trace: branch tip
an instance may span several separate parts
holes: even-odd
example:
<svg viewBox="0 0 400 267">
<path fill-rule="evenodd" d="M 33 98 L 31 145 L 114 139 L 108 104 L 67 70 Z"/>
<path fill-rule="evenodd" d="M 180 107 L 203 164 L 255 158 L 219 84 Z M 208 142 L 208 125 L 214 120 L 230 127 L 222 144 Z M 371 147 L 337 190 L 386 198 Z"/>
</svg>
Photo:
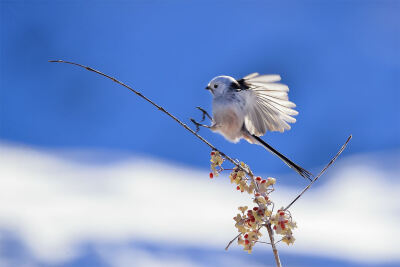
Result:
<svg viewBox="0 0 400 267">
<path fill-rule="evenodd" d="M 312 181 L 308 186 L 304 188 L 302 192 L 283 210 L 285 211 L 291 207 L 308 189 L 312 186 L 312 184 L 316 182 L 318 178 L 322 176 L 327 169 L 331 166 L 342 153 L 347 146 L 347 145 L 352 138 L 352 135 L 350 135 L 337 153 L 331 160 L 320 172 Z"/>
</svg>

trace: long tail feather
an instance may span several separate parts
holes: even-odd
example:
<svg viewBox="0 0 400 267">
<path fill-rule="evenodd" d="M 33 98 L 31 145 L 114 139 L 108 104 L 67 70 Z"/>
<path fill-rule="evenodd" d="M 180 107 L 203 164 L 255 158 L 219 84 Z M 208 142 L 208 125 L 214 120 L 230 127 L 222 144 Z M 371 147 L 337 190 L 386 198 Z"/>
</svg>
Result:
<svg viewBox="0 0 400 267">
<path fill-rule="evenodd" d="M 303 177 L 312 181 L 312 180 L 310 177 L 314 176 L 310 172 L 306 170 L 294 163 L 275 149 L 259 137 L 254 135 L 251 136 L 256 140 L 268 150 L 272 153 L 279 157 L 284 163 L 294 170 Z"/>
</svg>

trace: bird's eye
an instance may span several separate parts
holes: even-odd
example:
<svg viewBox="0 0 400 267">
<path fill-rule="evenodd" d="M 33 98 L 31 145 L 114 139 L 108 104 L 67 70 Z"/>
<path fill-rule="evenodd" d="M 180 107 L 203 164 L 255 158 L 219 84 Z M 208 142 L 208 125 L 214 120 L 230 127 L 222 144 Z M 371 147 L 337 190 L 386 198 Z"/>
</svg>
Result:
<svg viewBox="0 0 400 267">
<path fill-rule="evenodd" d="M 214 87 L 215 89 L 218 88 L 218 84 L 214 84 Z"/>
</svg>

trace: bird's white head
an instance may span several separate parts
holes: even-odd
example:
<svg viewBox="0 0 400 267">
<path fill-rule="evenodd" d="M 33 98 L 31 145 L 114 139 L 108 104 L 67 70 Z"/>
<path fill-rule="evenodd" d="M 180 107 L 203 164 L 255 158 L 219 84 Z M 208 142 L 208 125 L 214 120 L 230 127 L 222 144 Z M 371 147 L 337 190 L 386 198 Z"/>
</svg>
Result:
<svg viewBox="0 0 400 267">
<path fill-rule="evenodd" d="M 212 79 L 207 86 L 206 89 L 211 91 L 211 93 L 215 96 L 223 95 L 226 92 L 232 88 L 232 84 L 237 84 L 237 81 L 233 78 L 229 76 L 219 76 Z"/>
</svg>

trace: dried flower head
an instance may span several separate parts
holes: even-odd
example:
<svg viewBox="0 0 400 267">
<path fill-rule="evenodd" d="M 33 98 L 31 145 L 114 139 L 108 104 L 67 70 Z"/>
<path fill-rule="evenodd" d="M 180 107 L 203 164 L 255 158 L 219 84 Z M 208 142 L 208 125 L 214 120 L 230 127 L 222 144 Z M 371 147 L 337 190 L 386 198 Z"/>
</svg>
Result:
<svg viewBox="0 0 400 267">
<path fill-rule="evenodd" d="M 238 207 L 239 212 L 233 219 L 235 222 L 235 226 L 239 233 L 237 241 L 239 245 L 243 246 L 243 249 L 249 253 L 251 253 L 254 246 L 263 236 L 261 231 L 268 225 L 272 225 L 275 233 L 283 236 L 282 241 L 289 245 L 294 243 L 295 239 L 293 236 L 292 229 L 296 228 L 296 224 L 292 219 L 290 213 L 282 208 L 273 215 L 274 203 L 269 196 L 274 190 L 274 186 L 276 183 L 276 179 L 271 177 L 264 179 L 260 176 L 254 177 L 249 167 L 241 161 L 239 165 L 233 168 L 229 176 L 231 183 L 235 185 L 237 190 L 241 192 L 245 192 L 251 195 L 255 204 L 253 208 L 246 206 L 242 206 Z M 211 151 L 211 169 L 210 178 L 212 178 L 224 170 L 222 166 L 224 160 L 218 151 Z"/>
<path fill-rule="evenodd" d="M 211 154 L 211 160 L 210 158 L 212 173 L 210 173 L 210 178 L 212 178 L 215 176 L 213 175 L 218 176 L 221 171 L 223 171 L 223 168 L 221 167 L 222 163 L 223 165 L 224 159 L 220 154 L 218 151 L 212 151 Z"/>
</svg>

